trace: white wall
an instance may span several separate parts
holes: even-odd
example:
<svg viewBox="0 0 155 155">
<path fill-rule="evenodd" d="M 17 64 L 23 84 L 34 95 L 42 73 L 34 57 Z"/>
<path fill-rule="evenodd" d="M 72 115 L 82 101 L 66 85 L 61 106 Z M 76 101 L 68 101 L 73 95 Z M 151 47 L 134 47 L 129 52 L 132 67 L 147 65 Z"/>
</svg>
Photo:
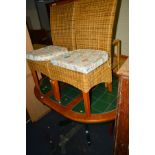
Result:
<svg viewBox="0 0 155 155">
<path fill-rule="evenodd" d="M 116 33 L 116 38 L 121 40 L 122 44 L 122 46 L 121 50 L 123 55 L 127 55 L 128 57 L 129 53 L 129 0 L 122 0 L 121 7 L 120 6 L 120 11 L 118 21 Z"/>
</svg>

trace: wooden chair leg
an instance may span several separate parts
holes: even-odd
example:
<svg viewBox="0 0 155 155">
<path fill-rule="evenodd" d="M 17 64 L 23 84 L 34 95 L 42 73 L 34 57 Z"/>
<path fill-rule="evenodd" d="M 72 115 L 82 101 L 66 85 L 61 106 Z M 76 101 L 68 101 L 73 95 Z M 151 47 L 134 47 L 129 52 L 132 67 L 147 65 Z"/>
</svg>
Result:
<svg viewBox="0 0 155 155">
<path fill-rule="evenodd" d="M 91 111 L 90 108 L 90 101 L 89 92 L 85 93 L 86 92 L 82 92 L 83 94 L 84 104 L 86 116 L 87 114 L 89 116 Z"/>
<path fill-rule="evenodd" d="M 107 88 L 107 83 L 105 83 L 105 88 Z"/>
<path fill-rule="evenodd" d="M 111 92 L 112 92 L 112 83 L 108 83 L 107 86 L 108 91 Z"/>
<path fill-rule="evenodd" d="M 36 86 L 38 90 L 40 90 L 39 81 L 39 79 L 36 71 L 32 71 L 32 76 L 34 80 L 35 86 Z"/>
<path fill-rule="evenodd" d="M 51 83 L 54 96 L 56 100 L 60 103 L 60 98 L 61 100 L 59 88 L 58 81 L 54 80 L 51 80 Z"/>
</svg>

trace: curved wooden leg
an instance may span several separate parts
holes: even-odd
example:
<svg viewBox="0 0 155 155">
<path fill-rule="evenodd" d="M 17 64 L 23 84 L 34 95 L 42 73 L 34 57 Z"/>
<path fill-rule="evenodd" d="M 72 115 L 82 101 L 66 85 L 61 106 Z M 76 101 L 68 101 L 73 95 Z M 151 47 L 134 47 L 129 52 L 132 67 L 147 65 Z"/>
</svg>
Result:
<svg viewBox="0 0 155 155">
<path fill-rule="evenodd" d="M 61 100 L 59 88 L 58 81 L 54 80 L 51 80 L 51 83 L 54 96 L 56 100 L 60 103 L 60 98 Z"/>
<path fill-rule="evenodd" d="M 84 104 L 86 116 L 87 114 L 89 116 L 91 111 L 90 108 L 90 101 L 89 92 L 85 93 L 86 92 L 82 92 L 83 94 Z"/>
<path fill-rule="evenodd" d="M 107 83 L 107 88 L 109 92 L 112 92 L 112 83 Z"/>
</svg>

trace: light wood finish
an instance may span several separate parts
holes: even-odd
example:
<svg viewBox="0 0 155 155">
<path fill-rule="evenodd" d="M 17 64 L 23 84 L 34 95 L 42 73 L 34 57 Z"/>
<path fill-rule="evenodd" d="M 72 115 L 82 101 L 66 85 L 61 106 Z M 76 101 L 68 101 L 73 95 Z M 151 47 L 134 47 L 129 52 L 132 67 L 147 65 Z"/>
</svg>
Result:
<svg viewBox="0 0 155 155">
<path fill-rule="evenodd" d="M 112 83 L 108 83 L 107 86 L 108 91 L 111 92 L 112 92 Z"/>
<path fill-rule="evenodd" d="M 129 59 L 127 59 L 121 67 L 120 70 L 118 70 L 117 74 L 120 75 L 127 76 L 128 78 L 129 74 Z"/>
<path fill-rule="evenodd" d="M 32 78 L 31 70 L 29 68 L 28 64 L 26 64 L 26 108 L 32 122 L 34 122 L 41 118 L 43 116 L 51 110 L 46 106 L 45 106 L 38 100 L 34 94 L 34 89 L 35 85 L 33 81 L 33 76 Z M 33 50 L 33 48 L 29 34 L 28 30 L 26 28 L 26 50 L 27 52 Z"/>
<path fill-rule="evenodd" d="M 58 81 L 54 80 L 51 80 L 51 83 L 53 91 L 54 96 L 57 101 L 60 102 L 61 97 L 60 99 L 60 93 L 59 88 Z"/>
<path fill-rule="evenodd" d="M 117 39 L 118 40 L 114 40 L 113 43 L 113 45 L 116 46 L 117 50 L 116 48 L 117 56 L 117 69 L 118 71 L 120 67 L 120 63 L 121 51 L 121 41 Z"/>
<path fill-rule="evenodd" d="M 83 97 L 85 110 L 86 115 L 89 117 L 91 112 L 90 105 L 90 99 L 89 92 L 85 93 L 84 91 L 83 93 Z"/>
<path fill-rule="evenodd" d="M 117 74 L 118 68 L 118 63 L 117 58 L 118 60 L 117 55 L 114 55 L 113 58 L 113 62 L 112 67 L 113 73 Z M 122 55 L 120 57 L 119 66 L 121 67 L 128 58 L 128 56 Z"/>
</svg>

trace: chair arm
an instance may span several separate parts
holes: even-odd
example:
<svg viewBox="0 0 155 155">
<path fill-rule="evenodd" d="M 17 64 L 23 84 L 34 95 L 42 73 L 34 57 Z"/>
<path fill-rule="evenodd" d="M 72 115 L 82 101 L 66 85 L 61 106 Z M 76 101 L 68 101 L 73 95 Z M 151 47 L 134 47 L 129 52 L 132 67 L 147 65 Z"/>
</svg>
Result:
<svg viewBox="0 0 155 155">
<path fill-rule="evenodd" d="M 120 67 L 120 63 L 121 49 L 121 40 L 117 39 L 113 41 L 113 45 L 117 47 L 116 49 L 117 55 L 116 53 L 117 61 L 117 69 L 121 68 Z"/>
</svg>

